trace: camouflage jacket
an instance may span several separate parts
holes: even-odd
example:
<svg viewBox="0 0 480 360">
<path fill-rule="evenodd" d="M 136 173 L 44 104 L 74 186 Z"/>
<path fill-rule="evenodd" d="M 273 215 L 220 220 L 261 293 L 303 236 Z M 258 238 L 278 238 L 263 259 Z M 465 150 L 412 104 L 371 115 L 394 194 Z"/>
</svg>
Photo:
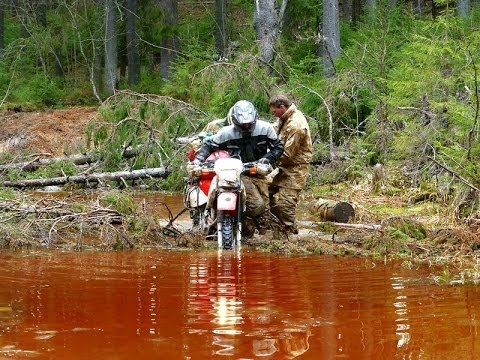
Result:
<svg viewBox="0 0 480 360">
<path fill-rule="evenodd" d="M 308 123 L 302 112 L 298 110 L 293 103 L 282 116 L 277 121 L 274 126 L 280 140 L 284 146 L 284 151 L 277 164 L 281 168 L 294 167 L 301 164 L 309 164 L 312 160 L 313 147 Z"/>
</svg>

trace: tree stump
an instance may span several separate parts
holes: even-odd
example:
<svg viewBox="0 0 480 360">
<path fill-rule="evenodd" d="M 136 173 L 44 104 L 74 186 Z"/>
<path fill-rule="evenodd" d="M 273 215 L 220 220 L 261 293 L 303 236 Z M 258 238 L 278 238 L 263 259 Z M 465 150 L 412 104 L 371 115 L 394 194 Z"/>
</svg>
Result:
<svg viewBox="0 0 480 360">
<path fill-rule="evenodd" d="M 323 199 L 318 199 L 313 206 L 313 210 L 324 220 L 342 223 L 346 223 L 354 217 L 354 209 L 352 205 L 347 202 L 331 200 Z"/>
</svg>

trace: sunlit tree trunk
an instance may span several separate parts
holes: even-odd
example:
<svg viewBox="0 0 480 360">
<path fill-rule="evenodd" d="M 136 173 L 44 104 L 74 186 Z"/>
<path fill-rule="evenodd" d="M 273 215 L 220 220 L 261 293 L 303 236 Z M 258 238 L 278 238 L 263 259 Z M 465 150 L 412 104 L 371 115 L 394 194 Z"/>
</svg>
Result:
<svg viewBox="0 0 480 360">
<path fill-rule="evenodd" d="M 115 0 L 105 0 L 105 54 L 104 77 L 104 91 L 108 94 L 112 94 L 115 92 L 117 80 L 117 75 L 116 75 L 118 59 L 117 58 L 118 53 L 117 48 L 116 14 L 116 7 Z"/>
<path fill-rule="evenodd" d="M 373 13 L 375 10 L 377 6 L 377 1 L 375 0 L 366 0 L 365 5 L 365 11 L 368 13 Z"/>
<path fill-rule="evenodd" d="M 137 34 L 137 30 L 136 22 L 138 15 L 138 0 L 126 0 L 126 30 L 127 50 L 128 72 L 128 81 L 129 85 L 135 85 L 139 83 L 140 79 L 140 67 L 139 46 L 139 42 Z"/>
<path fill-rule="evenodd" d="M 282 0 L 278 9 L 275 0 L 255 0 L 255 5 L 254 20 L 253 24 L 256 32 L 256 37 L 259 43 L 260 56 L 265 64 L 272 67 L 275 54 L 275 47 L 281 28 L 284 15 L 288 0 Z"/>
<path fill-rule="evenodd" d="M 163 10 L 165 22 L 165 27 L 167 28 L 166 35 L 162 38 L 160 54 L 160 76 L 164 79 L 169 79 L 172 71 L 172 65 L 176 57 L 177 51 L 177 39 L 175 33 L 175 28 L 177 24 L 178 17 L 177 6 L 177 0 L 159 0 Z"/>
<path fill-rule="evenodd" d="M 227 0 L 215 0 L 215 7 L 216 13 L 215 20 L 216 18 L 215 29 L 215 39 L 216 51 L 219 58 L 222 59 L 226 58 L 227 54 L 228 35 L 227 20 Z"/>
<path fill-rule="evenodd" d="M 423 16 L 425 9 L 425 0 L 414 0 L 413 4 L 414 8 L 413 10 L 415 15 L 418 17 L 419 17 Z"/>
<path fill-rule="evenodd" d="M 331 78 L 335 73 L 334 61 L 340 56 L 340 39 L 339 16 L 339 4 L 338 0 L 324 0 L 323 11 L 323 23 L 322 30 L 323 38 L 322 57 L 324 68 L 324 75 Z"/>
<path fill-rule="evenodd" d="M 463 17 L 464 17 L 468 16 L 470 11 L 471 5 L 470 0 L 458 0 L 457 3 L 457 12 L 458 16 Z"/>
</svg>

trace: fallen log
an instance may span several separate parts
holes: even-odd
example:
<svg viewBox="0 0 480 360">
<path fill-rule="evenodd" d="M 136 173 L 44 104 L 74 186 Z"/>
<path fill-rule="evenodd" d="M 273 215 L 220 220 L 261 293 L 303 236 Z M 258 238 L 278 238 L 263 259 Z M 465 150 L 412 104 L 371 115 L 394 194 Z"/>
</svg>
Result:
<svg viewBox="0 0 480 360">
<path fill-rule="evenodd" d="M 43 166 L 47 166 L 62 161 L 71 162 L 76 165 L 83 165 L 92 163 L 95 161 L 95 157 L 90 154 L 75 154 L 73 155 L 50 158 L 41 158 L 38 156 L 32 160 L 23 162 L 13 163 L 4 164 L 0 165 L 0 172 L 12 169 L 19 169 L 25 171 L 33 171 Z M 134 156 L 138 153 L 138 150 L 128 148 L 124 150 L 122 154 L 122 158 L 130 158 Z"/>
<path fill-rule="evenodd" d="M 313 211 L 323 219 L 329 221 L 340 223 L 346 223 L 354 217 L 354 209 L 352 205 L 347 202 L 330 200 L 320 198 L 310 207 L 312 212 Z"/>
<path fill-rule="evenodd" d="M 332 224 L 332 225 L 336 227 L 348 229 L 367 230 L 379 230 L 383 227 L 379 224 L 362 224 L 342 223 L 336 222 Z M 305 221 L 299 221 L 299 225 L 301 225 L 307 227 L 315 227 L 323 223 L 319 222 Z"/>
<path fill-rule="evenodd" d="M 119 180 L 124 181 L 145 178 L 166 177 L 170 173 L 163 166 L 158 168 L 152 168 L 129 171 L 124 171 L 104 173 L 99 173 L 87 174 L 39 179 L 33 179 L 14 181 L 3 181 L 2 184 L 5 187 L 25 188 L 26 187 L 39 187 L 57 185 L 63 185 L 69 183 L 100 183 L 104 181 L 110 181 Z"/>
</svg>

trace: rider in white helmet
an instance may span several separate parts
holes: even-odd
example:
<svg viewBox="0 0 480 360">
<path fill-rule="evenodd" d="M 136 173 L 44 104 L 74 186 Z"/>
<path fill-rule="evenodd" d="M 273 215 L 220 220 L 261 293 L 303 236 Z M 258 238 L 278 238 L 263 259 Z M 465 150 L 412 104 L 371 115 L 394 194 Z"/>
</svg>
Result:
<svg viewBox="0 0 480 360">
<path fill-rule="evenodd" d="M 217 150 L 229 150 L 230 156 L 238 158 L 244 163 L 257 161 L 274 165 L 283 153 L 283 145 L 277 136 L 272 125 L 267 122 L 258 119 L 257 112 L 253 104 L 245 100 L 240 100 L 234 104 L 231 110 L 232 125 L 225 126 L 211 138 L 207 139 L 196 154 L 194 162 L 201 163 L 213 152 Z M 268 186 L 263 176 L 256 175 L 243 175 L 243 181 L 247 195 L 244 228 L 246 238 L 253 236 L 255 230 L 255 226 L 259 227 L 259 231 L 263 232 L 263 226 L 253 220 L 258 217 L 263 217 L 268 209 Z"/>
</svg>

